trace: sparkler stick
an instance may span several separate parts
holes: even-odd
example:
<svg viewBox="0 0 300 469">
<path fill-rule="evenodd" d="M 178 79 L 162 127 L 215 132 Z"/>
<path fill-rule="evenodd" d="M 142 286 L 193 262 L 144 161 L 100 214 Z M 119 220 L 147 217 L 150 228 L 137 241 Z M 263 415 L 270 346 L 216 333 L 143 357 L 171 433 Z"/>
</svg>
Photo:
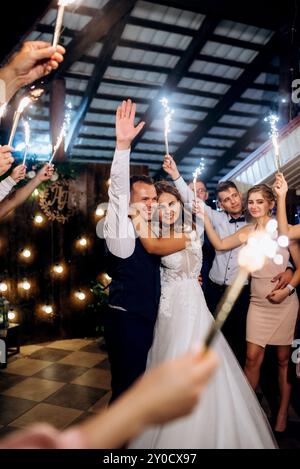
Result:
<svg viewBox="0 0 300 469">
<path fill-rule="evenodd" d="M 277 125 L 279 118 L 278 116 L 274 114 L 270 114 L 269 117 L 265 118 L 265 121 L 269 123 L 271 127 L 271 133 L 270 133 L 274 149 L 275 161 L 275 166 L 277 170 L 277 172 L 280 172 L 281 165 L 280 152 L 279 143 L 278 139 L 279 135 Z"/>
<path fill-rule="evenodd" d="M 30 126 L 28 121 L 25 121 L 24 124 L 25 142 L 25 148 L 23 160 L 23 165 L 25 166 L 27 156 L 29 151 L 30 145 Z"/>
<path fill-rule="evenodd" d="M 31 99 L 28 97 L 26 97 L 22 99 L 17 110 L 15 114 L 12 128 L 8 144 L 10 146 L 12 146 L 13 142 L 20 119 L 22 114 L 27 106 L 31 103 Z"/>
<path fill-rule="evenodd" d="M 56 143 L 53 149 L 53 152 L 51 157 L 49 161 L 49 164 L 53 164 L 52 163 L 62 143 L 64 138 L 66 135 L 66 122 L 64 122 L 61 131 L 59 135 Z"/>
<path fill-rule="evenodd" d="M 58 7 L 59 5 L 58 11 L 55 28 L 53 42 L 53 47 L 57 47 L 60 37 L 62 29 L 63 24 L 63 20 L 66 6 L 70 5 L 70 4 L 74 3 L 74 0 L 59 0 Z"/>
</svg>

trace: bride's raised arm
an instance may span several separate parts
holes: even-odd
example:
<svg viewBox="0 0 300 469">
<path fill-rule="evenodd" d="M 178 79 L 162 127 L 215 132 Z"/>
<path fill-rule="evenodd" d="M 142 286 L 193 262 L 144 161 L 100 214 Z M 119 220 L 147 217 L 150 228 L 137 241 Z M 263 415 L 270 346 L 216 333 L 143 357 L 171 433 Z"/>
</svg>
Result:
<svg viewBox="0 0 300 469">
<path fill-rule="evenodd" d="M 198 203 L 195 211 L 197 212 L 197 216 L 204 220 L 204 227 L 209 240 L 217 252 L 218 251 L 225 251 L 234 249 L 239 247 L 247 241 L 248 237 L 253 229 L 253 225 L 247 225 L 242 228 L 232 235 L 221 239 L 215 230 L 212 224 L 208 215 L 204 212 L 203 205 Z"/>
<path fill-rule="evenodd" d="M 156 233 L 151 228 L 151 224 L 144 220 L 143 217 L 138 214 L 131 213 L 131 218 L 137 234 L 141 241 L 146 251 L 150 254 L 154 254 L 160 256 L 166 256 L 185 249 L 188 246 L 190 239 L 189 235 L 184 233 L 176 233 L 176 238 L 172 232 L 168 237 L 162 238 L 157 237 Z"/>
</svg>

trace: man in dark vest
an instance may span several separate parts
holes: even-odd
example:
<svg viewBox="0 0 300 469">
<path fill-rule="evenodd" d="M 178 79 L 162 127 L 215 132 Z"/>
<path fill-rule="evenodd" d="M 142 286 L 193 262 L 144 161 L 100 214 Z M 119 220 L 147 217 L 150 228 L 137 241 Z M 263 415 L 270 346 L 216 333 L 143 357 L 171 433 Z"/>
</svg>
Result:
<svg viewBox="0 0 300 469">
<path fill-rule="evenodd" d="M 129 203 L 138 204 L 140 211 L 147 221 L 151 221 L 157 207 L 157 193 L 152 179 L 147 176 L 135 176 L 130 181 L 130 149 L 132 142 L 145 125 L 141 123 L 135 128 L 135 117 L 136 107 L 129 99 L 118 108 L 116 119 L 116 130 L 117 144 L 111 171 L 111 185 L 109 191 L 109 202 L 104 229 L 104 234 L 108 251 L 109 265 L 108 273 L 113 278 L 110 286 L 109 305 L 105 314 L 104 323 L 104 332 L 112 373 L 112 401 L 129 388 L 136 379 L 145 372 L 148 352 L 152 344 L 154 330 L 158 309 L 160 294 L 160 257 L 148 254 L 137 237 L 128 214 Z"/>
</svg>

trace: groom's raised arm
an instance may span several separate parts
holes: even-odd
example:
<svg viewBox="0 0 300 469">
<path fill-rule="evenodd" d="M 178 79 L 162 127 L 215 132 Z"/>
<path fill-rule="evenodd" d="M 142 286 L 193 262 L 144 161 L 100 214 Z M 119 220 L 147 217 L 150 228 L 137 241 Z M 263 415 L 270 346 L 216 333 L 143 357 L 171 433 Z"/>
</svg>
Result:
<svg viewBox="0 0 300 469">
<path fill-rule="evenodd" d="M 104 228 L 104 235 L 109 251 L 116 256 L 124 259 L 129 257 L 133 254 L 135 247 L 135 232 L 131 221 L 128 217 L 128 211 L 130 199 L 130 152 L 132 142 L 144 126 L 144 123 L 140 123 L 136 128 L 134 125 L 136 106 L 129 100 L 124 102 L 118 108 L 116 116 L 116 139 L 117 137 L 116 149 L 111 170 L 111 184 L 109 190 L 109 203 Z"/>
</svg>

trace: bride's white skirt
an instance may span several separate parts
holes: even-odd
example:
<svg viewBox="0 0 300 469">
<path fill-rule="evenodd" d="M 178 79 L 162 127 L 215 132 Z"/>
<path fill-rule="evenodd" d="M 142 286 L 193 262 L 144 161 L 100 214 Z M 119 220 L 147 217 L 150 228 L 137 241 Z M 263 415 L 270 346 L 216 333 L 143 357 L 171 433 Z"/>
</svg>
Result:
<svg viewBox="0 0 300 469">
<path fill-rule="evenodd" d="M 221 333 L 213 345 L 220 358 L 221 364 L 216 374 L 204 391 L 198 405 L 194 410 L 192 414 L 169 424 L 150 428 L 131 443 L 130 448 L 156 449 L 188 449 L 209 448 L 213 449 L 230 448 L 236 449 L 241 448 L 275 448 L 276 446 L 268 421 L 230 348 Z M 166 360 L 179 356 L 196 345 L 200 345 L 209 328 L 213 318 L 207 307 L 202 290 L 196 280 L 183 280 L 168 284 L 163 287 L 160 307 L 153 345 L 149 353 L 147 367 L 152 368 Z"/>
</svg>

